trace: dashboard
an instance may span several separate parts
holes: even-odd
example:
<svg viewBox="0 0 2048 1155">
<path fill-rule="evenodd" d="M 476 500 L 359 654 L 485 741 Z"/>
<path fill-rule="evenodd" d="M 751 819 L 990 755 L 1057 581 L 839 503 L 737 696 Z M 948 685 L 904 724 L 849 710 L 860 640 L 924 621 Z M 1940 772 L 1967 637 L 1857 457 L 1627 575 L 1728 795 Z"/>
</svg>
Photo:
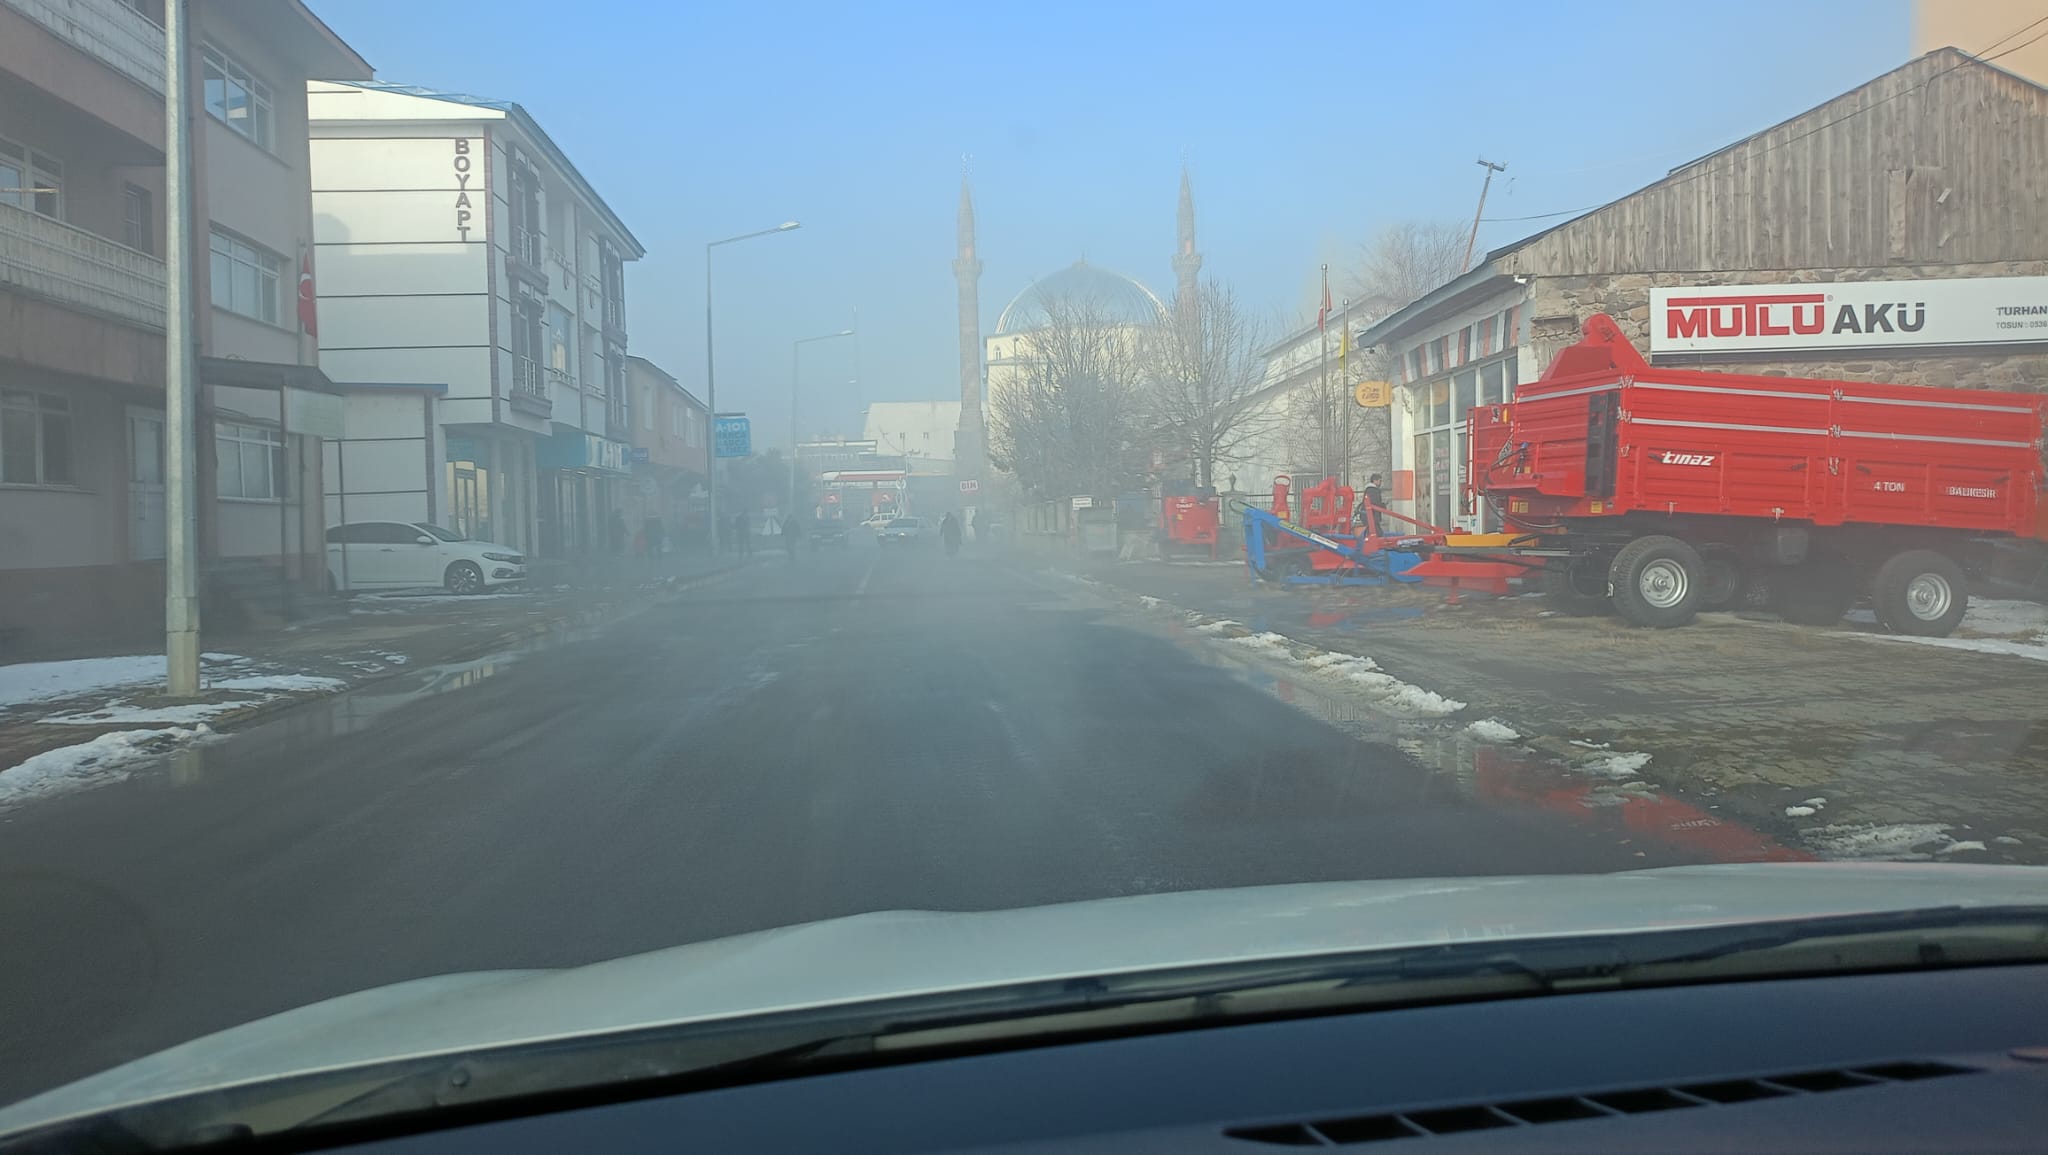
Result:
<svg viewBox="0 0 2048 1155">
<path fill-rule="evenodd" d="M 1728 1150 L 1927 1152 L 2048 1150 L 2048 966 L 2005 966 L 1575 993 L 1271 1021 L 947 1057 L 576 1108 L 358 1143 L 347 1150 L 393 1155 L 470 1152 L 812 1151 L 1197 1152 L 1274 1155 L 1290 1148 L 1339 1148 L 1369 1155 L 1452 1155 L 1459 1152 L 1723 1151 Z"/>
</svg>

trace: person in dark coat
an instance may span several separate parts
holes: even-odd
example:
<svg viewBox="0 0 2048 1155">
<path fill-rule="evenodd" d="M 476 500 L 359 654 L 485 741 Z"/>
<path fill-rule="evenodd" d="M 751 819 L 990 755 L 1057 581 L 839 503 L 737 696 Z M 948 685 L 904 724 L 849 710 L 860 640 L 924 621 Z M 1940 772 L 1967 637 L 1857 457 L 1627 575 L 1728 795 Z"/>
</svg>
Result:
<svg viewBox="0 0 2048 1155">
<path fill-rule="evenodd" d="M 1363 503 L 1359 506 L 1357 519 L 1360 525 L 1369 536 L 1378 536 L 1381 531 L 1379 509 L 1384 503 L 1381 474 L 1375 473 L 1370 475 L 1368 482 L 1363 491 Z"/>
<path fill-rule="evenodd" d="M 731 521 L 735 552 L 742 556 L 748 556 L 751 552 L 751 534 L 747 516 L 743 511 L 733 514 Z"/>
</svg>

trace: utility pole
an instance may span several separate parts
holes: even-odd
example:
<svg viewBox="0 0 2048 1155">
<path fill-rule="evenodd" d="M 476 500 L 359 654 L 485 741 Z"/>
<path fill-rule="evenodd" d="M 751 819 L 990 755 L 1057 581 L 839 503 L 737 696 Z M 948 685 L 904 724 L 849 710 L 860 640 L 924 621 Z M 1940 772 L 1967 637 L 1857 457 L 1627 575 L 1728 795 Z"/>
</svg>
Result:
<svg viewBox="0 0 2048 1155">
<path fill-rule="evenodd" d="M 1324 478 L 1331 477 L 1332 449 L 1332 427 L 1331 401 L 1328 383 L 1328 348 L 1326 322 L 1330 304 L 1327 272 L 1328 266 L 1325 262 L 1321 265 L 1322 283 L 1322 301 L 1318 319 L 1320 346 L 1319 425 L 1321 453 L 1321 473 Z"/>
<path fill-rule="evenodd" d="M 165 7 L 166 117 L 166 232 L 165 497 L 167 525 L 165 615 L 168 696 L 193 697 L 200 691 L 200 621 L 197 588 L 196 523 L 197 494 L 195 346 L 191 286 L 193 218 L 188 92 L 186 0 L 167 0 Z"/>
<path fill-rule="evenodd" d="M 1470 269 L 1477 234 L 1491 180 L 1495 172 L 1505 171 L 1506 165 L 1494 163 L 1480 157 L 1476 162 L 1487 170 L 1467 247 L 1461 267 L 1461 273 Z"/>
<path fill-rule="evenodd" d="M 1353 406 L 1349 398 L 1351 384 L 1348 369 L 1348 359 L 1350 336 L 1349 322 L 1350 302 L 1347 296 L 1342 303 L 1339 362 L 1339 388 L 1336 403 L 1341 408 L 1342 456 L 1340 467 L 1340 485 L 1348 487 L 1351 483 L 1350 469 L 1353 455 L 1351 428 Z"/>
</svg>

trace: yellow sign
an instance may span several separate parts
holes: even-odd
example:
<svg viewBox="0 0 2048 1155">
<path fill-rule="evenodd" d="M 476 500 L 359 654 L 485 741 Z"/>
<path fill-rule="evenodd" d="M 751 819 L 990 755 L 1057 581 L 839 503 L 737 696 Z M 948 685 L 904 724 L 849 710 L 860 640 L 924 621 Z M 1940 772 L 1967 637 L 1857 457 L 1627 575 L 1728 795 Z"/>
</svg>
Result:
<svg viewBox="0 0 2048 1155">
<path fill-rule="evenodd" d="M 1359 407 L 1378 408 L 1390 406 L 1392 400 L 1392 389 L 1390 383 L 1385 381 L 1362 381 L 1355 387 L 1354 398 Z"/>
</svg>

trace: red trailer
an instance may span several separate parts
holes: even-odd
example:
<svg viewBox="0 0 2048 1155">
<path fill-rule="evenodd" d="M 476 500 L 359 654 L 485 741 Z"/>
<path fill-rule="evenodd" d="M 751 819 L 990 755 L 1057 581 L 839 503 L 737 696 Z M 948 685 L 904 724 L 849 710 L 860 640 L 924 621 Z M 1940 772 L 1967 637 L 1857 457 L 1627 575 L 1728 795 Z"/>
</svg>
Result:
<svg viewBox="0 0 2048 1155">
<path fill-rule="evenodd" d="M 1547 590 L 1570 611 L 1595 612 L 1608 604 L 1636 625 L 1676 626 L 1760 587 L 1785 619 L 1814 625 L 1836 621 L 1861 596 L 1869 597 L 1883 625 L 1896 632 L 1942 637 L 1956 628 L 1966 608 L 1968 574 L 1985 564 L 1988 538 L 2044 538 L 2043 452 L 2048 396 L 1682 370 L 1649 366 L 1604 314 L 1587 320 L 1582 341 L 1561 352 L 1541 379 L 1520 385 L 1510 405 L 1476 408 L 1468 415 L 1469 496 L 1492 507 L 1515 539 L 1507 550 L 1473 549 L 1541 565 Z"/>
</svg>

